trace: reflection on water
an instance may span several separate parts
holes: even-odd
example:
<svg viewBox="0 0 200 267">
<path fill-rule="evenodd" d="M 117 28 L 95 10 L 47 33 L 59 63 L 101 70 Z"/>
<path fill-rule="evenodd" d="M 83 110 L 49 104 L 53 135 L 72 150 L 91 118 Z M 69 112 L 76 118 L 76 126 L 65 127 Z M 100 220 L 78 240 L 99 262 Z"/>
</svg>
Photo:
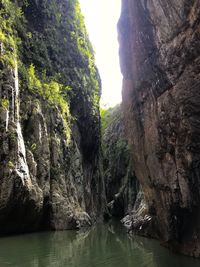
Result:
<svg viewBox="0 0 200 267">
<path fill-rule="evenodd" d="M 200 267 L 200 260 L 196 260 L 182 256 L 174 254 L 159 245 L 157 241 L 145 239 L 146 238 L 137 237 L 133 239 L 128 238 L 123 228 L 118 224 L 116 225 L 100 225 L 88 231 L 76 233 L 75 231 L 53 232 L 38 233 L 12 237 L 0 238 L 0 267 L 4 267 L 8 266 L 15 267 L 102 267 L 161 267 Z"/>
</svg>

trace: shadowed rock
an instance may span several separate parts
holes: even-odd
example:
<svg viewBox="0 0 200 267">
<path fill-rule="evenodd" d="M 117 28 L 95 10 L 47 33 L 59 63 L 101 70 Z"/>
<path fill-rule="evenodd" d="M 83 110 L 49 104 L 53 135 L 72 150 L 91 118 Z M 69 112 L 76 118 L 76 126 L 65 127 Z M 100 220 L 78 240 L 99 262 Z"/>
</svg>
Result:
<svg viewBox="0 0 200 267">
<path fill-rule="evenodd" d="M 133 165 L 136 175 L 140 182 L 148 206 L 147 214 L 155 217 L 156 234 L 171 247 L 183 253 L 193 256 L 200 256 L 200 234 L 199 227 L 200 191 L 199 187 L 200 181 L 199 169 L 200 155 L 199 149 L 200 137 L 200 67 L 200 2 L 196 0 L 189 1 L 161 0 L 142 1 L 130 0 L 123 0 L 121 17 L 118 24 L 119 32 L 121 67 L 123 75 L 123 108 L 125 116 L 126 130 L 133 156 Z"/>
</svg>

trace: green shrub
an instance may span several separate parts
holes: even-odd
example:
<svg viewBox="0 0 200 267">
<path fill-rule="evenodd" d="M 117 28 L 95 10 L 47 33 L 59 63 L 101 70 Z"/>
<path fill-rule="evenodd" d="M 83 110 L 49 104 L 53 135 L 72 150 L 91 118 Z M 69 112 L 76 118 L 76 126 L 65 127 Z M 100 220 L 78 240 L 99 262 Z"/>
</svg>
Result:
<svg viewBox="0 0 200 267">
<path fill-rule="evenodd" d="M 18 44 L 20 43 L 20 39 L 17 37 L 16 26 L 20 24 L 20 20 L 22 19 L 23 15 L 21 8 L 17 6 L 17 4 L 12 1 L 8 0 L 2 0 L 1 3 L 2 6 L 0 10 L 0 40 L 1 46 L 3 49 L 1 51 L 0 57 L 0 61 L 7 66 L 12 67 L 12 68 L 16 66 L 16 61 L 17 55 L 16 53 Z"/>
<path fill-rule="evenodd" d="M 31 146 L 31 150 L 32 152 L 36 150 L 37 146 L 37 144 L 33 143 Z"/>
<path fill-rule="evenodd" d="M 6 98 L 2 98 L 0 101 L 0 105 L 3 109 L 7 110 L 9 107 L 9 100 Z"/>
<path fill-rule="evenodd" d="M 31 64 L 28 70 L 28 87 L 30 91 L 34 94 L 38 94 L 39 95 L 49 103 L 49 105 L 53 106 L 58 107 L 63 117 L 64 121 L 65 133 L 68 141 L 70 138 L 71 133 L 70 126 L 70 120 L 71 118 L 69 109 L 69 105 L 67 99 L 62 96 L 63 92 L 69 92 L 71 88 L 58 83 L 58 82 L 51 80 L 48 82 L 43 82 L 37 78 L 35 71 L 35 67 Z M 43 74 L 43 79 L 44 77 L 44 72 Z"/>
<path fill-rule="evenodd" d="M 14 169 L 14 167 L 15 167 L 13 162 L 12 161 L 8 161 L 7 166 L 9 167 L 7 168 Z"/>
</svg>

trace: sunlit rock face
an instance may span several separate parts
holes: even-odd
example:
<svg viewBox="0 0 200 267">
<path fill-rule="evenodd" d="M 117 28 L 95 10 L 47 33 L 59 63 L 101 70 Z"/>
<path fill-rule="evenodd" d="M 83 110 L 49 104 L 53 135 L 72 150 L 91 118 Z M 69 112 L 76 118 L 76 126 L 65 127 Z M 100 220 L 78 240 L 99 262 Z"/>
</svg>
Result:
<svg viewBox="0 0 200 267">
<path fill-rule="evenodd" d="M 94 64 L 93 51 L 87 36 L 82 16 L 77 1 L 42 1 L 30 0 L 23 4 L 22 1 L 1 1 L 0 6 L 1 11 L 0 20 L 7 22 L 0 25 L 0 147 L 0 234 L 14 233 L 45 229 L 73 229 L 90 224 L 103 214 L 104 198 L 103 183 L 99 167 L 100 127 L 99 105 L 100 83 L 98 72 Z"/>
<path fill-rule="evenodd" d="M 119 32 L 121 68 L 123 75 L 123 106 L 126 124 L 126 131 L 132 151 L 134 169 L 143 189 L 148 207 L 148 213 L 155 221 L 155 233 L 149 233 L 153 236 L 158 235 L 166 244 L 183 253 L 195 256 L 200 256 L 200 233 L 199 229 L 200 193 L 200 174 L 199 170 L 200 156 L 199 146 L 200 142 L 200 56 L 200 0 L 185 1 L 169 0 L 153 0 L 147 1 L 123 0 L 121 17 L 118 24 Z"/>
</svg>

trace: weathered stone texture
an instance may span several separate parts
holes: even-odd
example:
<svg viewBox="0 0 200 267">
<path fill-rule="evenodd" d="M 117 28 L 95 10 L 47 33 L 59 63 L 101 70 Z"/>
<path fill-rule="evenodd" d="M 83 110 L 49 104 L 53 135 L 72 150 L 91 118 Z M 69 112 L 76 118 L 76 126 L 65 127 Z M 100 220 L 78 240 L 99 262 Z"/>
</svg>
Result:
<svg viewBox="0 0 200 267">
<path fill-rule="evenodd" d="M 115 217 L 122 218 L 133 210 L 134 205 L 136 200 L 139 189 L 139 185 L 134 173 L 130 156 L 130 152 L 127 141 L 125 136 L 123 115 L 121 106 L 118 105 L 113 108 L 108 109 L 107 114 L 107 124 L 103 132 L 102 136 L 103 158 L 105 188 L 108 206 L 109 211 L 111 215 Z"/>
<path fill-rule="evenodd" d="M 10 30 L 9 35 L 15 40 L 20 37 L 21 43 L 14 47 L 13 42 L 7 47 L 3 39 L 0 39 L 0 173 L 0 234 L 6 234 L 51 229 L 57 230 L 78 228 L 89 225 L 102 216 L 105 202 L 103 181 L 99 166 L 100 152 L 100 120 L 99 109 L 100 81 L 97 70 L 93 62 L 93 51 L 87 37 L 77 1 L 43 1 L 29 0 L 27 6 L 20 1 L 5 1 L 0 4 L 1 14 L 5 20 L 9 20 Z M 64 87 L 72 88 L 70 92 L 58 90 L 69 111 L 64 113 L 58 104 L 52 103 L 45 95 L 46 88 L 41 88 L 40 94 L 35 83 L 34 90 L 30 91 L 28 72 L 30 65 L 34 66 L 39 85 L 48 87 L 49 81 L 57 82 Z M 22 6 L 22 21 L 15 22 L 7 6 L 17 9 L 18 5 Z M 18 61 L 15 68 L 2 59 L 8 51 L 13 59 L 18 55 Z M 81 49 L 77 43 L 78 35 L 84 36 Z M 0 30 L 4 31 L 4 38 L 9 39 L 7 31 L 0 24 Z M 88 54 L 84 54 L 86 49 Z"/>
<path fill-rule="evenodd" d="M 199 187 L 200 183 L 200 152 L 199 148 L 200 140 L 200 56 L 200 0 L 185 1 L 169 0 L 152 0 L 148 1 L 122 0 L 122 15 L 119 21 L 119 32 L 121 67 L 124 78 L 123 85 L 123 105 L 126 123 L 126 131 L 133 154 L 134 169 L 143 189 L 146 200 L 149 205 L 149 213 L 156 221 L 156 234 L 165 242 L 175 249 L 189 255 L 200 256 L 200 233 L 199 229 L 200 191 Z"/>
</svg>

